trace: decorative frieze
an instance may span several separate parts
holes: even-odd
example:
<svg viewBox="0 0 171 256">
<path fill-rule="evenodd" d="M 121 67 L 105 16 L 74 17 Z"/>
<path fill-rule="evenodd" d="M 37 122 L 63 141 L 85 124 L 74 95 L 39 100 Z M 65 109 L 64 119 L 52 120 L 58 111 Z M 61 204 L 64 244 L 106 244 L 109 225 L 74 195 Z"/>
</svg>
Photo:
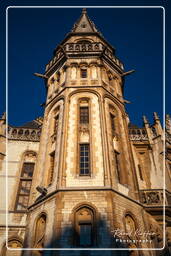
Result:
<svg viewBox="0 0 171 256">
<path fill-rule="evenodd" d="M 148 140 L 148 137 L 145 129 L 141 128 L 135 129 L 137 128 L 131 129 L 129 127 L 129 137 L 131 141 L 141 141 Z"/>
<path fill-rule="evenodd" d="M 91 53 L 95 54 L 99 53 L 103 54 L 115 63 L 119 68 L 123 70 L 124 69 L 123 65 L 119 59 L 118 59 L 114 56 L 112 51 L 103 44 L 99 42 L 90 43 L 90 42 L 83 43 L 79 42 L 81 43 L 68 43 L 63 46 L 62 50 L 57 51 L 55 56 L 46 66 L 46 72 L 55 64 L 60 61 L 63 56 L 69 56 L 69 55 L 74 53 L 75 54 L 87 54 Z"/>
<path fill-rule="evenodd" d="M 39 129 L 23 128 L 9 127 L 8 130 L 8 136 L 7 134 L 8 139 L 12 140 L 16 140 L 33 141 L 40 141 L 41 130 Z"/>
<path fill-rule="evenodd" d="M 140 193 L 140 199 L 141 203 L 145 204 L 146 205 L 160 205 L 162 206 L 164 202 L 163 190 L 161 189 L 157 190 L 141 190 Z M 170 205 L 171 203 L 171 195 L 170 193 L 166 191 L 165 203 L 166 205 Z"/>
</svg>

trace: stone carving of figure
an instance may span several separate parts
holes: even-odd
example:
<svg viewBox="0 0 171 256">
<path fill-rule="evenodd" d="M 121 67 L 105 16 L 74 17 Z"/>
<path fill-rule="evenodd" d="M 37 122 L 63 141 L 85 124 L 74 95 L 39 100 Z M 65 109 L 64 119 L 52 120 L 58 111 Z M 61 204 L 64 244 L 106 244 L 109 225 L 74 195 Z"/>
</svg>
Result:
<svg viewBox="0 0 171 256">
<path fill-rule="evenodd" d="M 72 67 L 71 70 L 71 78 L 72 80 L 76 79 L 77 71 L 76 67 Z"/>
<path fill-rule="evenodd" d="M 98 67 L 94 66 L 92 68 L 92 79 L 97 79 L 97 68 Z"/>
</svg>

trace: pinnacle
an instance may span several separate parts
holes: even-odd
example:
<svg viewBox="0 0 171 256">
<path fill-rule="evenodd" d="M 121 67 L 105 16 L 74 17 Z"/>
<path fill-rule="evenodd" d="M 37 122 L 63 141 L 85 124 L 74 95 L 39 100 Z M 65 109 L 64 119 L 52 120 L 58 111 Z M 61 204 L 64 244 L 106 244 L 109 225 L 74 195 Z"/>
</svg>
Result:
<svg viewBox="0 0 171 256">
<path fill-rule="evenodd" d="M 87 14 L 87 10 L 88 9 L 84 8 L 83 7 L 81 15 L 77 22 L 75 23 L 73 28 L 72 31 L 72 32 L 77 33 L 88 33 L 97 32 L 97 30 L 94 24 L 90 19 Z"/>
</svg>

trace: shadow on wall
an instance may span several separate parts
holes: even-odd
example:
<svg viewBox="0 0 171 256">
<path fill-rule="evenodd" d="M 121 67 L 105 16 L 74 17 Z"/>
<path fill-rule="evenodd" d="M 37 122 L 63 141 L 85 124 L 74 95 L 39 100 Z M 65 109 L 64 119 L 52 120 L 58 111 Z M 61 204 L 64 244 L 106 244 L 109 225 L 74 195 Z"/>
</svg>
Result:
<svg viewBox="0 0 171 256">
<path fill-rule="evenodd" d="M 91 216 L 88 215 L 86 219 L 84 215 L 85 213 L 84 208 L 81 212 L 80 216 L 78 219 L 78 223 L 76 222 L 74 227 L 66 227 L 60 232 L 56 236 L 54 235 L 52 240 L 47 244 L 46 244 L 44 239 L 46 218 L 45 220 L 43 216 L 38 223 L 39 228 L 37 234 L 35 232 L 35 248 L 66 248 L 69 250 L 51 250 L 47 251 L 43 250 L 32 251 L 30 255 L 35 256 L 145 256 L 146 251 L 142 251 L 132 250 L 131 248 L 141 247 L 141 245 L 137 244 L 132 241 L 135 237 L 122 237 L 120 241 L 120 237 L 114 237 L 113 233 L 109 229 L 108 223 L 104 220 L 100 220 L 95 223 L 91 222 Z M 168 250 L 154 252 L 151 256 L 169 256 L 170 254 Z M 104 250 L 104 248 L 115 248 L 121 250 Z M 101 250 L 89 250 L 85 248 L 98 248 Z M 70 248 L 79 248 L 76 250 L 70 250 Z M 25 256 L 25 252 L 23 252 L 21 256 Z M 122 241 L 127 239 L 128 242 Z M 123 248 L 128 250 L 122 250 Z M 81 248 L 81 250 L 78 249 Z"/>
<path fill-rule="evenodd" d="M 90 256 L 139 256 L 138 251 L 119 250 L 115 251 L 109 250 L 104 250 L 99 248 L 124 248 L 135 247 L 135 245 L 128 243 L 123 243 L 119 241 L 119 238 L 113 236 L 113 235 L 108 229 L 107 224 L 105 220 L 101 220 L 93 225 L 91 224 L 90 220 L 86 222 L 79 221 L 79 226 L 76 222 L 75 228 L 69 227 L 64 228 L 58 236 L 54 237 L 49 243 L 45 245 L 45 248 L 67 248 L 68 250 L 64 250 L 44 251 L 43 250 L 37 251 L 32 251 L 32 256 Z M 89 250 L 85 248 L 98 248 L 101 250 Z M 70 248 L 81 248 L 81 250 L 69 250 Z M 24 252 L 23 255 L 24 256 Z"/>
</svg>

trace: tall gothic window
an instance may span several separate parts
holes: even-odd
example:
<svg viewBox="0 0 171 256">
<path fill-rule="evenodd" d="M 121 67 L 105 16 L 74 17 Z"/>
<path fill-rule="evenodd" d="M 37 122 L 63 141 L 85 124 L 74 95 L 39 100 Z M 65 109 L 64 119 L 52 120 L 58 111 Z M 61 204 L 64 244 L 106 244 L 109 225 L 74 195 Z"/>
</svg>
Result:
<svg viewBox="0 0 171 256">
<path fill-rule="evenodd" d="M 43 249 L 42 251 L 41 248 L 44 248 L 45 230 L 46 232 L 46 215 L 44 214 L 42 214 L 38 219 L 36 223 L 35 229 L 34 244 L 34 248 L 40 248 L 40 249 L 39 251 L 35 251 L 39 253 L 35 255 L 43 255 Z"/>
<path fill-rule="evenodd" d="M 18 191 L 16 203 L 16 207 L 15 205 L 16 210 L 21 211 L 26 211 L 26 210 L 28 206 L 30 192 L 32 181 L 33 174 L 34 170 L 35 163 L 33 162 L 25 162 L 24 160 L 23 164 L 21 174 Z M 33 153 L 27 153 L 31 155 L 30 157 L 31 159 L 32 154 Z M 24 156 L 27 157 L 27 156 L 28 155 Z M 28 158 L 24 159 L 27 160 L 27 159 Z M 35 157 L 34 153 L 33 154 Z"/>
<path fill-rule="evenodd" d="M 111 113 L 110 112 L 110 116 L 111 126 L 112 135 L 114 138 L 116 129 L 115 126 L 115 116 Z"/>
<path fill-rule="evenodd" d="M 81 106 L 80 109 L 80 124 L 88 124 L 89 122 L 89 107 L 87 106 Z"/>
<path fill-rule="evenodd" d="M 59 119 L 59 115 L 60 107 L 59 106 L 55 109 L 54 113 L 54 117 L 53 130 L 53 134 L 56 134 L 58 129 Z"/>
<path fill-rule="evenodd" d="M 90 153 L 89 144 L 80 144 L 80 175 L 90 175 Z"/>
<path fill-rule="evenodd" d="M 59 114 L 57 114 L 54 118 L 54 131 L 53 131 L 55 135 L 57 133 L 58 127 L 59 118 Z"/>
<path fill-rule="evenodd" d="M 55 155 L 55 151 L 51 153 L 50 156 L 50 161 L 49 174 L 48 181 L 48 185 L 51 185 L 52 183 L 54 173 L 54 169 Z"/>
<path fill-rule="evenodd" d="M 60 106 L 59 106 L 54 110 L 53 115 L 53 120 L 52 125 L 50 129 L 51 131 L 50 130 L 51 136 L 51 141 L 52 143 L 56 142 L 57 135 L 59 123 L 59 116 Z"/>
<path fill-rule="evenodd" d="M 75 226 L 77 237 L 77 245 L 80 247 L 90 247 L 94 245 L 93 238 L 95 241 L 94 230 L 94 215 L 92 210 L 87 207 L 83 207 L 76 212 L 76 221 L 75 219 L 76 228 Z"/>
<path fill-rule="evenodd" d="M 115 162 L 117 176 L 119 183 L 121 181 L 121 177 L 120 162 L 120 153 L 115 150 L 114 152 Z"/>
</svg>

